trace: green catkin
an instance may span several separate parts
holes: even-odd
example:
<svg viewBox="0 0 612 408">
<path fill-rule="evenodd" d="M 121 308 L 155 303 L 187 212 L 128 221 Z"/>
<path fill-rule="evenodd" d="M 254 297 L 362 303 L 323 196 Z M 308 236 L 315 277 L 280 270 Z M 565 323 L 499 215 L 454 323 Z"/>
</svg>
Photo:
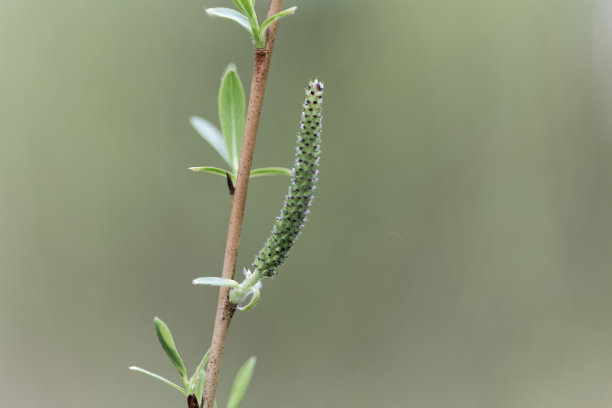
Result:
<svg viewBox="0 0 612 408">
<path fill-rule="evenodd" d="M 316 80 L 311 81 L 306 89 L 306 94 L 301 117 L 300 129 L 297 136 L 296 159 L 290 186 L 279 217 L 277 217 L 270 236 L 252 264 L 255 271 L 259 271 L 261 275 L 270 277 L 276 275 L 276 270 L 284 261 L 288 252 L 293 246 L 304 225 L 312 200 L 318 173 L 320 150 L 320 142 L 323 83 Z"/>
</svg>

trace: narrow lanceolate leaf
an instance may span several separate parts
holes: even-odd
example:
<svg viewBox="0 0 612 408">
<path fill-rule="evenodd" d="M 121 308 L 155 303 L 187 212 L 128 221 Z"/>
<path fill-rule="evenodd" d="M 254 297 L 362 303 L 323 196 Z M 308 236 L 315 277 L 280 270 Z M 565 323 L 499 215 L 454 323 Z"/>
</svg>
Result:
<svg viewBox="0 0 612 408">
<path fill-rule="evenodd" d="M 236 7 L 245 14 L 248 14 L 248 10 L 245 8 L 243 0 L 232 0 Z"/>
<path fill-rule="evenodd" d="M 227 405 L 227 408 L 238 408 L 247 390 L 252 377 L 256 362 L 256 357 L 251 357 L 240 369 L 235 378 L 234 383 L 232 387 Z"/>
<path fill-rule="evenodd" d="M 296 151 L 296 157 L 290 187 L 280 214 L 273 227 L 271 235 L 253 262 L 253 268 L 264 276 L 273 276 L 286 257 L 288 252 L 293 246 L 302 228 L 310 207 L 317 179 L 320 153 L 320 139 L 322 115 L 321 106 L 322 102 L 323 84 L 317 80 L 310 82 L 306 90 L 306 96 L 303 107 Z"/>
<path fill-rule="evenodd" d="M 247 17 L 243 14 L 238 11 L 229 8 L 219 7 L 214 8 L 207 8 L 206 13 L 210 16 L 214 17 L 218 17 L 228 19 L 236 22 L 240 25 L 250 33 L 252 33 L 251 26 Z"/>
<path fill-rule="evenodd" d="M 234 182 L 236 179 L 235 175 L 231 172 L 215 167 L 208 166 L 204 166 L 202 167 L 190 167 L 189 170 L 196 172 L 202 172 L 216 174 L 225 177 L 226 177 L 228 173 Z"/>
<path fill-rule="evenodd" d="M 243 136 L 246 116 L 245 105 L 245 97 L 243 87 L 234 65 L 230 63 L 222 79 L 219 95 L 219 111 L 221 128 L 226 144 L 233 172 L 237 173 L 241 147 Z"/>
<path fill-rule="evenodd" d="M 195 279 L 192 283 L 195 285 L 200 285 L 221 286 L 234 288 L 239 286 L 238 282 L 231 279 L 224 278 L 218 277 L 204 277 Z"/>
<path fill-rule="evenodd" d="M 297 9 L 298 8 L 294 6 L 294 7 L 289 8 L 278 13 L 270 17 L 263 22 L 260 27 L 260 32 L 264 35 L 265 35 L 265 31 L 269 26 L 271 24 L 275 21 L 283 17 L 294 14 Z"/>
<path fill-rule="evenodd" d="M 232 165 L 228 152 L 226 143 L 220 131 L 212 124 L 208 121 L 200 117 L 192 116 L 189 121 L 193 127 L 200 135 L 205 140 L 214 148 L 227 164 Z"/>
<path fill-rule="evenodd" d="M 255 14 L 254 8 L 254 4 L 249 0 L 233 0 L 234 4 L 240 9 L 248 16 L 254 16 Z"/>
<path fill-rule="evenodd" d="M 205 380 L 206 377 L 205 370 L 201 369 L 198 375 L 198 379 L 196 383 L 194 391 L 196 392 L 196 396 L 198 400 L 199 401 L 200 401 L 204 392 Z"/>
<path fill-rule="evenodd" d="M 196 393 L 195 394 L 199 402 L 203 393 L 205 378 L 205 372 L 204 367 L 208 361 L 210 354 L 210 349 L 208 349 L 189 381 L 190 388 L 192 393 Z"/>
<path fill-rule="evenodd" d="M 136 371 L 150 376 L 154 378 L 167 384 L 183 393 L 183 394 L 188 395 L 188 392 L 184 389 L 176 384 L 170 381 L 159 375 L 144 369 L 143 369 L 139 367 L 133 366 L 128 368 L 131 370 Z"/>
<path fill-rule="evenodd" d="M 170 331 L 168 327 L 162 320 L 157 317 L 156 316 L 154 320 L 157 336 L 159 341 L 163 349 L 173 364 L 175 366 L 184 382 L 186 382 L 186 370 L 183 362 L 177 350 L 172 336 Z"/>
<path fill-rule="evenodd" d="M 266 168 L 261 168 L 255 169 L 250 172 L 250 177 L 268 176 L 275 175 L 279 175 L 292 176 L 292 170 L 287 168 L 279 167 L 268 167 Z"/>
<path fill-rule="evenodd" d="M 272 176 L 275 175 L 292 176 L 292 170 L 287 168 L 279 167 L 269 167 L 267 168 L 261 168 L 255 169 L 250 172 L 250 177 Z M 226 177 L 227 172 L 235 183 L 236 177 L 234 173 L 224 170 L 220 168 L 208 166 L 204 166 L 200 167 L 190 167 L 189 170 L 196 172 L 201 172 L 210 173 Z"/>
<path fill-rule="evenodd" d="M 208 349 L 196 369 L 193 375 L 190 380 L 190 381 L 191 386 L 194 382 L 194 379 L 199 375 L 208 361 L 210 354 L 210 349 Z"/>
</svg>

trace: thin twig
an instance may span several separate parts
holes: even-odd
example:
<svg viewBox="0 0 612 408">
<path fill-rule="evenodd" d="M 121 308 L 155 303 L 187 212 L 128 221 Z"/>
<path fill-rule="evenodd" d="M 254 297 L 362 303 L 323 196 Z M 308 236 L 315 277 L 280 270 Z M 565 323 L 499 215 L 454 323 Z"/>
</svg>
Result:
<svg viewBox="0 0 612 408">
<path fill-rule="evenodd" d="M 259 121 L 274 42 L 276 36 L 278 20 L 269 27 L 266 48 L 261 50 L 255 50 L 255 59 L 244 135 L 235 191 L 232 202 L 222 274 L 222 278 L 233 279 L 236 263 L 246 201 L 249 177 Z M 230 323 L 237 306 L 228 301 L 229 287 L 220 287 L 219 295 L 212 340 L 210 358 L 208 362 L 205 386 L 202 405 L 203 408 L 213 408 L 223 352 Z M 270 0 L 268 11 L 268 17 L 281 11 L 283 0 Z"/>
</svg>

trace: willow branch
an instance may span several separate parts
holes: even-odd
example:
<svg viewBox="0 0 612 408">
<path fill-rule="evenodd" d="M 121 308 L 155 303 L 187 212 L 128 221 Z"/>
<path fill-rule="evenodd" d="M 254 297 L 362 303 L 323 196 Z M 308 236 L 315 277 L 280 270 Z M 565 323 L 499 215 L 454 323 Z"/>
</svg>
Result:
<svg viewBox="0 0 612 408">
<path fill-rule="evenodd" d="M 269 27 L 266 48 L 255 50 L 255 59 L 246 122 L 235 191 L 232 202 L 222 274 L 222 278 L 233 279 L 236 263 L 246 201 L 250 171 L 264 95 L 274 42 L 276 36 L 278 20 Z M 205 387 L 202 404 L 202 408 L 212 408 L 214 403 L 220 368 L 227 335 L 236 306 L 229 301 L 229 287 L 220 287 L 212 339 L 210 358 L 208 362 Z M 271 0 L 268 9 L 268 17 L 280 12 L 282 7 L 282 0 Z"/>
</svg>

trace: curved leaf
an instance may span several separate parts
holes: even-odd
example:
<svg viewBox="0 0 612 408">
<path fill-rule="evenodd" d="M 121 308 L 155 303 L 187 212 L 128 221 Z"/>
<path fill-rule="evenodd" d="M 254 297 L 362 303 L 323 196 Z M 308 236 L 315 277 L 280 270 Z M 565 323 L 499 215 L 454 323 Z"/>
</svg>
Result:
<svg viewBox="0 0 612 408">
<path fill-rule="evenodd" d="M 198 401 L 201 400 L 204 391 L 206 374 L 204 369 L 203 371 L 203 369 L 199 371 L 198 376 L 194 389 L 196 397 Z"/>
<path fill-rule="evenodd" d="M 241 302 L 237 306 L 239 310 L 246 311 L 252 309 L 258 302 L 260 298 L 260 292 L 258 286 L 253 286 L 249 291 L 246 298 Z"/>
<path fill-rule="evenodd" d="M 192 283 L 195 285 L 200 285 L 221 286 L 235 288 L 239 286 L 239 284 L 237 281 L 230 279 L 218 277 L 203 277 L 195 279 Z"/>
<path fill-rule="evenodd" d="M 187 389 L 188 383 L 186 376 L 186 370 L 183 362 L 177 350 L 171 333 L 167 325 L 162 320 L 157 317 L 154 318 L 155 327 L 158 339 L 163 349 L 171 361 L 178 371 Z"/>
<path fill-rule="evenodd" d="M 169 385 L 174 388 L 178 390 L 187 396 L 188 392 L 184 389 L 176 384 L 170 381 L 159 375 L 144 369 L 143 369 L 139 367 L 133 366 L 128 368 L 131 370 L 136 371 L 150 376 Z"/>
<path fill-rule="evenodd" d="M 241 147 L 244 132 L 246 116 L 245 103 L 245 96 L 242 84 L 236 71 L 236 67 L 230 63 L 222 79 L 219 95 L 219 113 L 222 133 L 225 139 L 229 157 L 231 161 L 232 170 L 235 174 L 238 169 Z"/>
<path fill-rule="evenodd" d="M 232 0 L 233 2 L 239 10 L 243 13 L 247 14 L 248 12 L 245 8 L 243 4 L 242 0 Z"/>
<path fill-rule="evenodd" d="M 271 24 L 275 21 L 283 17 L 294 14 L 297 9 L 296 5 L 293 7 L 289 8 L 278 13 L 270 17 L 263 22 L 260 27 L 260 32 L 265 35 L 265 31 L 269 26 Z"/>
<path fill-rule="evenodd" d="M 200 373 L 201 372 L 208 361 L 210 354 L 210 349 L 208 349 L 195 371 L 193 375 L 190 379 L 190 385 L 193 387 L 195 379 Z"/>
<path fill-rule="evenodd" d="M 255 12 L 254 13 L 253 3 L 249 0 L 233 0 L 234 4 L 245 14 L 248 16 L 253 16 Z"/>
<path fill-rule="evenodd" d="M 216 7 L 214 8 L 207 8 L 206 13 L 210 16 L 214 17 L 218 17 L 228 19 L 236 22 L 240 25 L 250 33 L 252 34 L 251 26 L 247 17 L 243 14 L 238 11 L 229 8 L 221 7 Z"/>
<path fill-rule="evenodd" d="M 268 176 L 275 175 L 279 175 L 292 176 L 292 170 L 287 168 L 279 167 L 268 167 L 266 168 L 261 168 L 255 169 L 250 172 L 250 177 Z"/>
<path fill-rule="evenodd" d="M 207 166 L 203 166 L 205 167 L 190 167 L 189 170 L 196 172 L 203 172 L 215 174 L 225 177 L 226 177 L 226 173 L 228 173 L 234 182 L 236 180 L 235 175 L 231 172 L 215 167 Z"/>
<path fill-rule="evenodd" d="M 220 131 L 210 122 L 200 117 L 194 116 L 189 118 L 192 126 L 198 133 L 205 140 L 214 148 L 227 164 L 232 165 L 228 152 L 226 143 Z"/>
</svg>

